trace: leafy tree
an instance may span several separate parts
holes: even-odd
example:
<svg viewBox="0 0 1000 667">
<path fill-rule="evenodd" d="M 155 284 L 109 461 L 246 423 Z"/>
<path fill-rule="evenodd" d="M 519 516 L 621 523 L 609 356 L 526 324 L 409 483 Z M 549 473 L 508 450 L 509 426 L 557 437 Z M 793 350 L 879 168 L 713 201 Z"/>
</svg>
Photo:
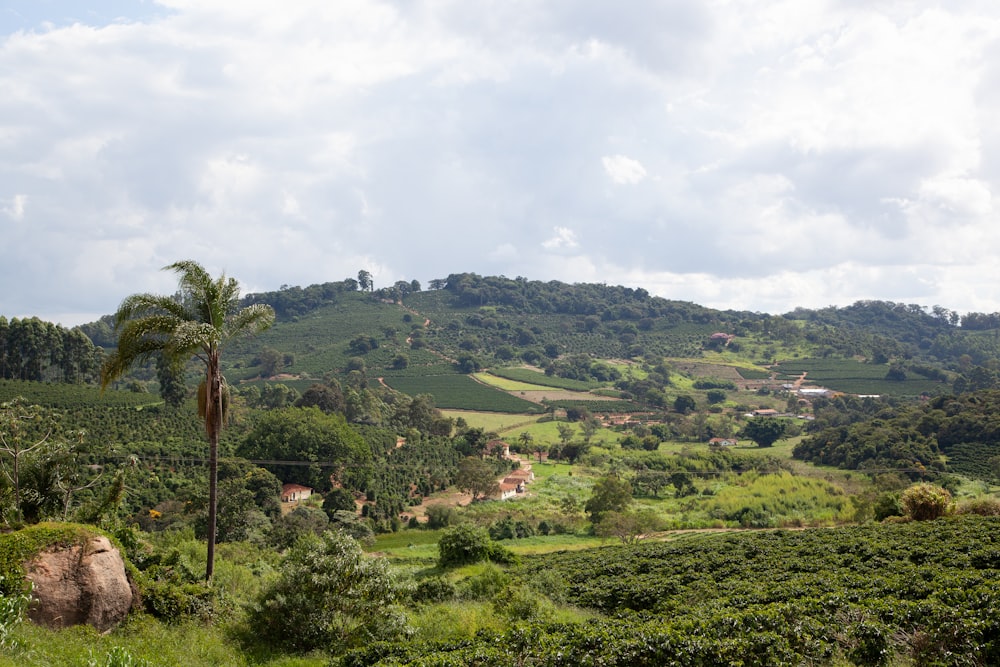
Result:
<svg viewBox="0 0 1000 667">
<path fill-rule="evenodd" d="M 261 349 L 256 358 L 256 362 L 260 365 L 260 377 L 272 377 L 278 373 L 282 366 L 283 360 L 283 355 L 276 349 L 272 347 L 266 346 Z"/>
<path fill-rule="evenodd" d="M 355 539 L 339 531 L 328 531 L 319 536 L 305 534 L 292 548 L 280 566 L 277 579 L 263 589 L 248 615 L 248 624 L 254 635 L 267 644 L 303 652 L 321 648 L 337 652 L 379 641 L 390 641 L 408 634 L 405 617 L 396 604 L 399 594 L 385 560 L 366 556 Z"/>
<path fill-rule="evenodd" d="M 744 426 L 742 430 L 742 437 L 748 438 L 755 442 L 759 447 L 770 447 L 785 434 L 787 423 L 779 419 L 767 417 L 756 417 L 749 420 Z"/>
<path fill-rule="evenodd" d="M 372 274 L 366 270 L 360 270 L 358 273 L 358 278 L 357 282 L 362 291 L 369 291 L 373 290 Z"/>
<path fill-rule="evenodd" d="M 60 420 L 61 414 L 43 407 L 28 404 L 21 397 L 0 405 L 0 517 L 7 526 L 24 521 L 36 523 L 46 516 L 60 516 L 65 520 L 69 512 L 73 494 L 91 485 L 96 479 L 86 474 L 81 462 L 83 431 L 62 430 Z M 9 496 L 9 502 L 4 502 L 4 496 Z"/>
<path fill-rule="evenodd" d="M 696 402 L 690 395 L 680 395 L 674 400 L 673 405 L 674 411 L 682 414 L 686 414 L 692 412 L 696 409 Z"/>
<path fill-rule="evenodd" d="M 716 404 L 726 401 L 727 395 L 725 391 L 721 389 L 711 389 L 706 392 L 706 398 L 709 404 Z"/>
<path fill-rule="evenodd" d="M 601 537 L 616 537 L 624 544 L 633 544 L 639 541 L 643 535 L 653 530 L 656 524 L 656 516 L 648 511 L 641 512 L 629 511 L 613 511 L 603 514 L 601 519 L 594 527 L 595 534 Z"/>
<path fill-rule="evenodd" d="M 557 428 L 560 442 L 564 445 L 568 444 L 575 432 L 575 429 L 570 424 L 562 423 L 558 423 Z"/>
<path fill-rule="evenodd" d="M 325 512 L 317 508 L 305 505 L 301 505 L 289 513 L 279 518 L 275 521 L 268 537 L 268 543 L 282 550 L 290 548 L 305 535 L 319 535 L 330 528 L 330 519 Z"/>
<path fill-rule="evenodd" d="M 335 511 L 347 511 L 356 512 L 357 508 L 354 494 L 346 488 L 334 488 L 324 496 L 322 508 L 331 517 Z"/>
<path fill-rule="evenodd" d="M 624 512 L 632 502 L 632 487 L 628 481 L 612 476 L 607 476 L 602 478 L 594 485 L 591 496 L 583 508 L 590 516 L 591 522 L 596 525 L 600 522 L 605 514 L 611 512 Z"/>
<path fill-rule="evenodd" d="M 184 379 L 184 360 L 178 359 L 171 360 L 162 354 L 157 355 L 156 362 L 157 379 L 159 383 L 159 393 L 167 405 L 173 408 L 181 407 L 187 396 L 187 390 Z"/>
<path fill-rule="evenodd" d="M 499 487 L 493 467 L 487 462 L 475 457 L 469 457 L 460 462 L 456 483 L 458 488 L 471 494 L 474 501 L 480 498 L 486 498 L 499 492 Z"/>
<path fill-rule="evenodd" d="M 439 559 L 438 563 L 440 567 L 451 567 L 488 560 L 498 563 L 510 563 L 516 560 L 512 553 L 493 542 L 486 529 L 468 524 L 461 524 L 445 531 L 439 541 Z"/>
<path fill-rule="evenodd" d="M 670 474 L 664 471 L 654 470 L 645 470 L 637 473 L 633 479 L 634 486 L 641 489 L 645 489 L 655 497 L 658 497 L 659 490 L 663 489 L 671 483 L 671 478 Z"/>
<path fill-rule="evenodd" d="M 211 580 L 214 569 L 216 530 L 218 445 L 229 402 L 229 390 L 221 371 L 221 354 L 226 344 L 233 339 L 265 329 L 273 323 L 275 311 L 269 306 L 256 303 L 240 309 L 240 291 L 237 281 L 224 275 L 214 280 L 199 263 L 188 260 L 177 262 L 164 268 L 179 275 L 179 295 L 171 297 L 141 293 L 126 297 L 115 314 L 115 327 L 118 334 L 118 347 L 107 357 L 101 371 L 101 383 L 104 388 L 138 362 L 146 361 L 159 352 L 171 361 L 196 357 L 205 364 L 205 378 L 198 390 L 199 416 L 203 419 L 209 443 L 209 484 L 208 549 L 205 579 Z"/>
<path fill-rule="evenodd" d="M 312 384 L 295 403 L 295 407 L 316 407 L 326 414 L 344 412 L 346 405 L 344 395 L 339 385 L 334 382 L 329 385 L 319 384 Z"/>
<path fill-rule="evenodd" d="M 238 454 L 246 459 L 313 463 L 308 466 L 289 464 L 268 464 L 264 466 L 285 483 L 298 483 L 324 491 L 330 488 L 330 475 L 339 467 L 360 465 L 371 460 L 371 451 L 364 439 L 347 423 L 343 415 L 323 413 L 318 407 L 292 408 L 269 411 L 258 416 L 252 429 L 238 449 Z"/>
<path fill-rule="evenodd" d="M 439 504 L 428 506 L 426 511 L 427 521 L 427 527 L 431 529 L 446 528 L 456 523 L 458 519 L 458 513 L 455 508 Z"/>
<path fill-rule="evenodd" d="M 522 447 L 521 451 L 529 451 L 531 446 L 534 441 L 533 435 L 528 431 L 523 431 L 517 436 L 518 444 Z"/>
</svg>

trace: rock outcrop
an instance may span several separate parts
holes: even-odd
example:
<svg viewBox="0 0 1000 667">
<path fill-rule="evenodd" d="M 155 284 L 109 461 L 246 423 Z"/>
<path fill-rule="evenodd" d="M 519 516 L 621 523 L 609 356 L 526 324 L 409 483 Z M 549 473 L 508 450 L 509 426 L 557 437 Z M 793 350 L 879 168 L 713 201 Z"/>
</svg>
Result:
<svg viewBox="0 0 1000 667">
<path fill-rule="evenodd" d="M 73 625 L 90 624 L 102 632 L 113 628 L 127 616 L 133 604 L 133 591 L 126 574 L 124 561 L 119 551 L 105 536 L 95 536 L 80 544 L 48 548 L 37 555 L 26 567 L 25 578 L 33 583 L 32 600 L 28 615 L 33 622 L 55 628 L 61 628 Z"/>
</svg>

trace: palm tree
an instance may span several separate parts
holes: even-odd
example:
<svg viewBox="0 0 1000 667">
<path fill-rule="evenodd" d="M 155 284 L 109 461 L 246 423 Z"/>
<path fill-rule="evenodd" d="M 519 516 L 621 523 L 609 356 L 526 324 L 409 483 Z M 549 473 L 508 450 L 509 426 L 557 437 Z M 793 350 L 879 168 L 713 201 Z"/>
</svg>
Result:
<svg viewBox="0 0 1000 667">
<path fill-rule="evenodd" d="M 221 372 L 220 361 L 223 346 L 232 339 L 268 328 L 274 322 L 274 311 L 269 305 L 255 304 L 239 309 L 240 291 L 236 280 L 223 275 L 214 280 L 199 263 L 192 261 L 180 261 L 165 267 L 179 275 L 179 294 L 171 297 L 136 293 L 124 299 L 115 315 L 115 327 L 118 334 L 118 347 L 106 360 L 101 371 L 102 389 L 121 376 L 136 362 L 148 360 L 158 353 L 171 360 L 182 361 L 194 356 L 205 364 L 205 377 L 198 390 L 199 417 L 203 419 L 209 443 L 209 502 L 206 580 L 211 581 L 214 568 L 217 498 L 218 443 L 228 404 L 228 388 Z"/>
</svg>

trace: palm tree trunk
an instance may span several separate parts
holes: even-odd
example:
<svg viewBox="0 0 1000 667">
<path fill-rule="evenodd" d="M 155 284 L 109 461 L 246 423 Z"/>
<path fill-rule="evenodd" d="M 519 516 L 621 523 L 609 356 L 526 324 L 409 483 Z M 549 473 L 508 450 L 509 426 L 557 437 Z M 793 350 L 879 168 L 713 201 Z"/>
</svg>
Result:
<svg viewBox="0 0 1000 667">
<path fill-rule="evenodd" d="M 217 513 L 218 449 L 219 436 L 222 428 L 223 414 L 223 405 L 221 371 L 217 358 L 212 358 L 209 364 L 208 377 L 206 383 L 208 387 L 207 403 L 208 411 L 206 422 L 209 442 L 209 495 L 207 549 L 206 576 L 206 582 L 211 582 L 214 572 L 214 566 L 216 539 Z"/>
</svg>

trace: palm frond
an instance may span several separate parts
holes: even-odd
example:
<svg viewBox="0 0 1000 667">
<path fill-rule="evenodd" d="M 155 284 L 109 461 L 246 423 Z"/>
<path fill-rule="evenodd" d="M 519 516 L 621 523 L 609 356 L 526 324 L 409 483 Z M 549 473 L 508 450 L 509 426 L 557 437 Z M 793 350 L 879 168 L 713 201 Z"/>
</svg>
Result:
<svg viewBox="0 0 1000 667">
<path fill-rule="evenodd" d="M 230 339 L 259 332 L 268 328 L 274 323 L 275 313 L 271 306 L 264 304 L 252 304 L 232 314 L 227 323 L 225 335 L 226 339 Z"/>
</svg>

